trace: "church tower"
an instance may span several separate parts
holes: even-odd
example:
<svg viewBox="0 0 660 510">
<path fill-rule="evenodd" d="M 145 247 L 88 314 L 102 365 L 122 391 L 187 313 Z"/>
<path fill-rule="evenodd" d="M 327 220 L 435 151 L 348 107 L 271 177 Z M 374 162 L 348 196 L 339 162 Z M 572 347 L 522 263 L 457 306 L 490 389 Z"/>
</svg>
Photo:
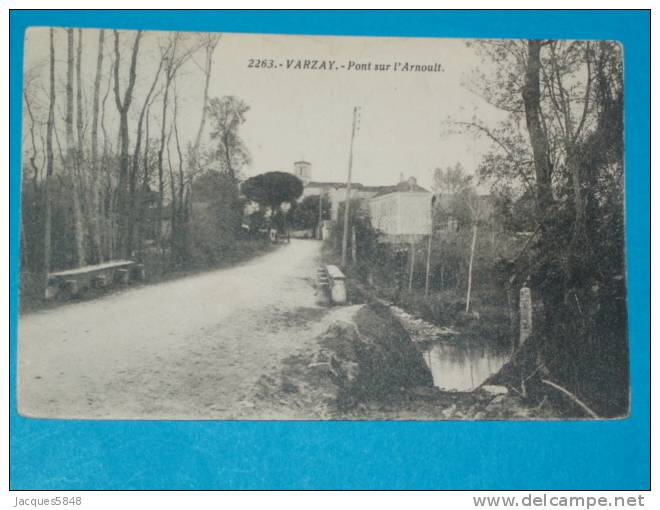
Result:
<svg viewBox="0 0 660 510">
<path fill-rule="evenodd" d="M 302 160 L 294 163 L 294 175 L 302 181 L 305 186 L 310 182 L 311 178 L 311 163 Z"/>
</svg>

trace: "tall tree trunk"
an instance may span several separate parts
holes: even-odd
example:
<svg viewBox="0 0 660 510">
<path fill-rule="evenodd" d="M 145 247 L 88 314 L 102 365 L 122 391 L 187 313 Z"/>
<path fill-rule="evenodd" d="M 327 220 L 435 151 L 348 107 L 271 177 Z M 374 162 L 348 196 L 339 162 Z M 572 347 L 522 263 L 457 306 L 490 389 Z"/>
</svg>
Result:
<svg viewBox="0 0 660 510">
<path fill-rule="evenodd" d="M 165 81 L 163 95 L 161 118 L 160 143 L 157 156 L 158 172 L 158 202 L 156 210 L 156 242 L 160 252 L 162 252 L 162 214 L 164 202 L 165 185 L 164 164 L 164 155 L 166 139 L 167 117 L 167 109 L 169 97 L 169 92 L 172 81 L 176 73 L 175 65 L 174 61 L 178 43 L 178 36 L 176 35 L 170 41 L 170 45 L 161 56 L 161 60 L 165 60 Z"/>
<path fill-rule="evenodd" d="M 164 154 L 166 138 L 167 114 L 167 110 L 169 90 L 171 82 L 171 72 L 169 63 L 166 72 L 166 78 L 163 95 L 161 118 L 160 143 L 157 157 L 158 169 L 158 202 L 156 210 L 156 240 L 158 248 L 162 251 L 162 231 L 161 226 L 164 196 Z"/>
<path fill-rule="evenodd" d="M 144 245 L 144 241 L 147 233 L 145 227 L 148 219 L 145 214 L 150 198 L 149 193 L 149 178 L 150 174 L 149 167 L 149 126 L 150 112 L 151 102 L 147 107 L 145 122 L 145 141 L 143 155 L 143 175 L 140 193 L 140 199 L 138 209 L 138 240 L 139 260 L 143 261 Z"/>
<path fill-rule="evenodd" d="M 136 214 L 139 208 L 137 203 L 142 192 L 137 190 L 137 178 L 139 170 L 139 162 L 141 154 L 142 134 L 144 119 L 147 112 L 150 101 L 158 81 L 162 67 L 162 59 L 153 80 L 141 109 L 138 121 L 135 147 L 132 160 L 132 168 L 130 173 L 129 186 L 128 222 L 127 233 L 128 253 L 132 253 L 135 233 L 135 224 L 138 219 Z M 148 138 L 145 143 L 148 144 Z"/>
<path fill-rule="evenodd" d="M 167 151 L 168 169 L 170 181 L 170 193 L 171 197 L 170 210 L 170 256 L 174 263 L 178 266 L 178 261 L 176 257 L 178 254 L 178 250 L 176 249 L 177 235 L 176 228 L 177 195 L 174 175 L 174 171 L 171 158 L 170 142 L 173 128 L 171 128 L 168 135 L 166 147 L 167 147 Z"/>
<path fill-rule="evenodd" d="M 552 191 L 552 168 L 547 139 L 542 123 L 540 83 L 541 58 L 540 54 L 542 42 L 534 39 L 527 42 L 528 50 L 528 56 L 522 93 L 528 131 L 533 154 L 536 183 L 536 214 L 539 227 L 539 252 L 547 255 L 556 251 L 552 244 L 549 219 L 553 216 L 552 211 L 554 201 Z M 554 275 L 561 270 L 554 261 L 546 257 L 541 268 L 542 284 L 542 296 L 545 302 L 545 313 L 548 320 L 553 319 L 548 315 L 550 310 L 556 311 L 563 300 L 563 285 Z"/>
<path fill-rule="evenodd" d="M 108 78 L 105 92 L 102 99 L 100 109 L 100 125 L 103 136 L 103 148 L 100 160 L 99 173 L 99 191 L 100 213 L 102 228 L 102 249 L 105 259 L 112 259 L 114 249 L 112 244 L 114 224 L 113 211 L 111 204 L 112 190 L 113 186 L 111 176 L 108 167 L 109 155 L 109 150 L 108 133 L 105 124 L 106 105 L 108 97 L 112 88 L 112 72 L 108 72 Z M 112 69 L 115 64 L 111 64 Z"/>
<path fill-rule="evenodd" d="M 190 169 L 194 171 L 199 164 L 199 151 L 202 137 L 206 121 L 210 80 L 212 72 L 213 62 L 213 54 L 221 36 L 209 34 L 205 44 L 205 66 L 204 71 L 205 77 L 203 93 L 202 111 L 201 115 L 200 122 L 193 146 L 193 168 Z"/>
<path fill-rule="evenodd" d="M 38 257 L 35 262 L 35 251 L 37 255 L 41 255 L 38 250 L 32 250 L 31 248 L 34 242 L 32 239 L 33 223 L 31 220 L 36 212 L 40 210 L 41 194 L 43 193 L 41 189 L 39 180 L 40 176 L 40 170 L 36 163 L 38 152 L 36 144 L 35 129 L 35 119 L 32 110 L 30 96 L 26 82 L 23 93 L 25 109 L 29 119 L 29 135 L 31 146 L 31 153 L 28 159 L 32 173 L 32 190 L 30 203 L 23 201 L 21 213 L 20 230 L 21 271 L 26 270 L 33 272 L 40 272 L 42 262 Z M 23 189 L 27 184 L 24 178 L 23 179 Z M 29 223 L 26 229 L 26 222 Z M 29 240 L 26 236 L 30 236 Z"/>
<path fill-rule="evenodd" d="M 142 32 L 138 31 L 135 37 L 129 69 L 128 83 L 122 99 L 120 94 L 119 71 L 120 62 L 119 33 L 115 29 L 114 34 L 115 64 L 114 69 L 114 89 L 115 101 L 120 118 L 119 134 L 120 154 L 119 176 L 117 194 L 117 206 L 119 226 L 119 250 L 120 256 L 127 258 L 131 256 L 129 249 L 130 245 L 128 241 L 129 205 L 131 199 L 128 188 L 129 180 L 129 148 L 128 113 L 132 98 L 133 91 L 136 79 L 136 66 Z"/>
<path fill-rule="evenodd" d="M 96 262 L 102 263 L 104 259 L 102 244 L 102 226 L 100 210 L 100 188 L 98 152 L 98 132 L 100 100 L 100 90 L 103 66 L 104 50 L 104 41 L 105 33 L 102 29 L 99 31 L 96 73 L 94 84 L 93 95 L 91 137 L 91 158 L 90 195 L 91 220 L 93 224 L 92 243 Z"/>
<path fill-rule="evenodd" d="M 177 187 L 171 160 L 169 157 L 169 143 L 168 146 L 168 163 L 170 167 L 170 182 L 172 199 L 171 230 L 171 254 L 173 262 L 178 265 L 186 264 L 187 260 L 187 251 L 186 240 L 187 236 L 186 211 L 186 195 L 185 191 L 186 185 L 183 154 L 181 148 L 180 139 L 178 129 L 178 95 L 175 85 L 174 90 L 174 107 L 172 121 L 172 130 L 170 134 L 174 133 L 178 162 L 178 185 Z"/>
<path fill-rule="evenodd" d="M 163 93 L 163 97 L 161 123 L 160 144 L 158 152 L 158 176 L 159 194 L 156 215 L 157 228 L 156 231 L 157 245 L 162 250 L 161 220 L 163 207 L 165 179 L 164 168 L 164 156 L 166 137 L 168 141 L 171 136 L 166 136 L 167 120 L 167 108 L 170 88 L 176 76 L 179 69 L 191 55 L 191 50 L 180 52 L 178 51 L 180 39 L 180 35 L 176 32 L 170 40 L 169 44 L 162 54 L 161 58 L 165 67 L 165 81 Z"/>
<path fill-rule="evenodd" d="M 82 213 L 80 205 L 79 184 L 78 151 L 74 139 L 73 115 L 74 105 L 73 91 L 74 85 L 74 33 L 73 29 L 67 29 L 67 69 L 66 92 L 66 112 L 65 116 L 66 138 L 66 164 L 69 178 L 71 182 L 72 205 L 75 248 L 75 258 L 78 268 L 86 263 L 84 231 Z"/>
<path fill-rule="evenodd" d="M 533 153 L 536 180 L 537 216 L 538 221 L 541 225 L 541 235 L 544 241 L 547 237 L 546 219 L 553 202 L 551 177 L 552 171 L 547 139 L 542 125 L 541 112 L 540 70 L 541 66 L 540 50 L 542 45 L 541 41 L 531 40 L 527 42 L 528 55 L 522 94 L 525 110 L 526 122 Z"/>
<path fill-rule="evenodd" d="M 83 111 L 82 88 L 82 77 L 81 73 L 82 59 L 82 30 L 78 28 L 78 40 L 76 56 L 76 126 L 78 150 L 78 166 L 80 168 L 84 154 L 83 131 Z"/>
<path fill-rule="evenodd" d="M 53 135 L 54 125 L 55 93 L 55 60 L 54 37 L 54 29 L 50 27 L 49 34 L 50 49 L 49 62 L 49 109 L 47 125 L 46 142 L 46 171 L 44 195 L 45 209 L 44 242 L 43 270 L 46 285 L 51 262 L 51 230 L 52 226 L 51 213 L 50 188 L 50 182 L 54 167 Z"/>
<path fill-rule="evenodd" d="M 77 46 L 75 66 L 76 80 L 76 140 L 77 144 L 75 169 L 77 173 L 78 193 L 80 203 L 81 219 L 92 253 L 92 255 L 95 259 L 94 238 L 94 223 L 91 216 L 91 211 L 90 190 L 91 180 L 88 172 L 85 171 L 84 136 L 83 116 L 84 110 L 83 98 L 82 65 L 82 29 L 77 29 Z M 86 250 L 86 260 L 91 254 Z"/>
<path fill-rule="evenodd" d="M 35 191 L 38 184 L 40 170 L 36 163 L 38 153 L 36 145 L 35 126 L 35 120 L 31 105 L 31 101 L 26 87 L 23 94 L 26 113 L 27 113 L 30 121 L 29 134 L 32 152 L 28 160 L 33 174 L 32 180 L 35 186 Z"/>
</svg>

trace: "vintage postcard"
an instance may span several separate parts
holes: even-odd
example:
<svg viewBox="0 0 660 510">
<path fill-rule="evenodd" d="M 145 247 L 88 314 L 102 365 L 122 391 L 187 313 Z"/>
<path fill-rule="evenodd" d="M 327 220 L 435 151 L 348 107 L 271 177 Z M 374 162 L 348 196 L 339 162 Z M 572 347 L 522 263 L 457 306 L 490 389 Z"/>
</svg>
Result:
<svg viewBox="0 0 660 510">
<path fill-rule="evenodd" d="M 263 35 L 32 27 L 25 39 L 22 141 L 20 303 L 17 376 L 18 410 L 25 417 L 74 419 L 343 420 L 553 420 L 627 417 L 630 399 L 624 236 L 623 55 L 616 41 L 502 40 Z"/>
</svg>

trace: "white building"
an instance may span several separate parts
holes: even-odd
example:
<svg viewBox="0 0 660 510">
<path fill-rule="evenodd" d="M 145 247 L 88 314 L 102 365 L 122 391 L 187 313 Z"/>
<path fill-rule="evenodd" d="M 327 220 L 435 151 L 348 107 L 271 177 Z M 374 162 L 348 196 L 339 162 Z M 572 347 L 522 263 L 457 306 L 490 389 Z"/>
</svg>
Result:
<svg viewBox="0 0 660 510">
<path fill-rule="evenodd" d="M 432 193 L 418 185 L 415 178 L 411 177 L 407 180 L 401 182 L 395 186 L 384 188 L 369 199 L 369 208 L 372 227 L 381 233 L 381 241 L 391 243 L 405 243 L 416 242 L 429 235 L 431 224 Z"/>
<path fill-rule="evenodd" d="M 370 216 L 373 227 L 382 233 L 383 242 L 397 243 L 402 242 L 415 242 L 428 235 L 431 227 L 431 201 L 433 194 L 418 185 L 414 177 L 404 180 L 402 175 L 401 182 L 394 186 L 366 186 L 360 183 L 351 183 L 351 199 L 361 199 L 362 206 Z M 293 174 L 303 181 L 304 188 L 302 197 L 326 195 L 331 203 L 331 223 L 339 221 L 339 206 L 346 201 L 347 187 L 345 182 L 328 182 L 312 181 L 311 163 L 304 161 L 298 161 L 293 164 Z"/>
<path fill-rule="evenodd" d="M 294 168 L 292 173 L 303 181 L 304 187 L 302 198 L 313 196 L 326 195 L 330 201 L 331 207 L 331 220 L 336 222 L 338 219 L 339 207 L 341 203 L 346 201 L 346 182 L 324 182 L 311 180 L 312 174 L 311 163 L 304 161 L 299 161 L 294 163 Z M 380 186 L 365 186 L 360 183 L 351 183 L 351 199 L 369 199 L 384 188 Z"/>
</svg>

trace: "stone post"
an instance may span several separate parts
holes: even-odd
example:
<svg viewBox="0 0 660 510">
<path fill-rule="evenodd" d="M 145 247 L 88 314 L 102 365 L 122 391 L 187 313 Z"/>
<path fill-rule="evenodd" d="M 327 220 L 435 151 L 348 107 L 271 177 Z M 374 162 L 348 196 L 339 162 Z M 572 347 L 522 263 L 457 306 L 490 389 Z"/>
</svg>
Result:
<svg viewBox="0 0 660 510">
<path fill-rule="evenodd" d="M 529 337 L 532 333 L 532 302 L 531 291 L 529 287 L 525 286 L 520 289 L 520 298 L 519 302 L 520 312 L 520 330 L 519 345 L 522 345 Z"/>
</svg>

